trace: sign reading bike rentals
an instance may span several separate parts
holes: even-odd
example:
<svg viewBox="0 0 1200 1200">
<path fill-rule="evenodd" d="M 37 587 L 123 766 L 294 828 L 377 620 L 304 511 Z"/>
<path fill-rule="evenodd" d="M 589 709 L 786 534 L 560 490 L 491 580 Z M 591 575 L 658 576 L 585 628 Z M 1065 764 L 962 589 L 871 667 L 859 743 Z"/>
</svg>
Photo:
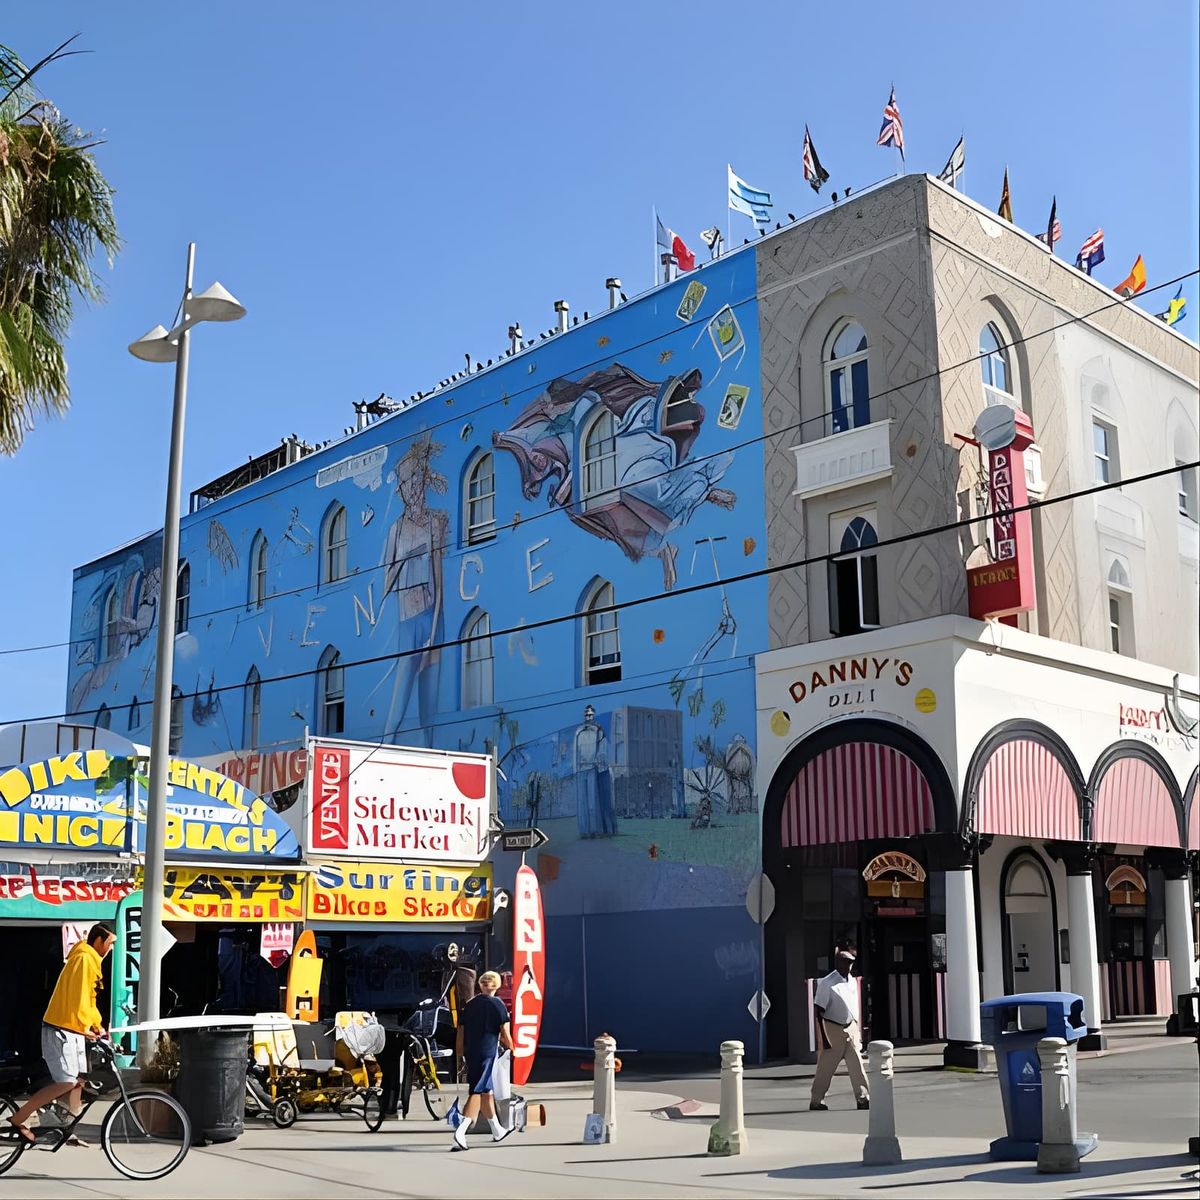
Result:
<svg viewBox="0 0 1200 1200">
<path fill-rule="evenodd" d="M 0 849 L 11 847 L 142 853 L 145 848 L 145 812 L 149 783 L 144 758 L 116 757 L 101 749 L 92 748 L 0 770 Z M 301 853 L 296 835 L 265 802 L 236 781 L 198 764 L 171 758 L 167 770 L 166 850 L 170 855 L 297 859 Z"/>
<path fill-rule="evenodd" d="M 531 1072 L 540 1034 L 544 1001 L 545 965 L 545 923 L 538 879 L 532 868 L 522 865 L 516 873 L 513 897 L 513 996 L 512 1019 L 513 1055 L 512 1082 L 516 1087 L 526 1083 Z"/>
<path fill-rule="evenodd" d="M 311 855 L 365 859 L 400 859 L 419 862 L 462 863 L 482 862 L 490 846 L 490 818 L 495 804 L 494 763 L 490 756 L 344 742 L 319 741 L 310 744 L 308 793 L 306 803 L 306 849 Z"/>
</svg>

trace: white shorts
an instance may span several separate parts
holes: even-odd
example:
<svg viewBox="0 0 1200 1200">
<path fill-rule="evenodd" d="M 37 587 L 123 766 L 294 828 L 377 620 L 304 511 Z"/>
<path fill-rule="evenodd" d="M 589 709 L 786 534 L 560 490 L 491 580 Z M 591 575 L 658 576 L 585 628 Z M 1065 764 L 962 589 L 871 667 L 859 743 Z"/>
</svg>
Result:
<svg viewBox="0 0 1200 1200">
<path fill-rule="evenodd" d="M 74 1083 L 87 1073 L 86 1040 L 82 1034 L 43 1024 L 41 1032 L 41 1045 L 43 1058 L 53 1081 L 60 1084 Z"/>
</svg>

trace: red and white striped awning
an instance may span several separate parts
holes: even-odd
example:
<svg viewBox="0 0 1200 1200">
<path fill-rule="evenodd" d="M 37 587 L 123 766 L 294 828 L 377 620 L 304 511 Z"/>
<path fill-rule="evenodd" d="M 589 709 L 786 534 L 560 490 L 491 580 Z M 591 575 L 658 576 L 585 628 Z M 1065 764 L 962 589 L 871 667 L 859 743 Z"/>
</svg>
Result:
<svg viewBox="0 0 1200 1200">
<path fill-rule="evenodd" d="M 908 837 L 934 831 L 936 827 L 932 790 L 921 769 L 899 749 L 877 743 L 852 742 L 827 749 L 803 767 L 788 789 L 781 816 L 781 842 L 785 848 L 873 839 Z"/>
<path fill-rule="evenodd" d="M 1166 783 L 1157 771 L 1144 759 L 1129 757 L 1116 759 L 1103 774 L 1094 797 L 1092 838 L 1096 841 L 1148 846 L 1180 847 L 1176 810 Z"/>
<path fill-rule="evenodd" d="M 1029 739 L 1017 739 L 999 745 L 988 760 L 978 785 L 975 824 L 976 832 L 1044 839 L 1080 840 L 1082 835 L 1078 798 L 1067 771 L 1057 757 L 1043 743 Z"/>
</svg>

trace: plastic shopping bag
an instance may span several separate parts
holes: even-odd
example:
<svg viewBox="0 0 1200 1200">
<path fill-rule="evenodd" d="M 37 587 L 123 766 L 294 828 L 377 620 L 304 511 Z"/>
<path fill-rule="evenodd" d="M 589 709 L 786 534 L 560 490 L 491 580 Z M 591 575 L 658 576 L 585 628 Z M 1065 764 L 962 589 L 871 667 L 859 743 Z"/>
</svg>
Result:
<svg viewBox="0 0 1200 1200">
<path fill-rule="evenodd" d="M 460 1111 L 458 1098 L 456 1098 L 447 1113 L 445 1119 L 447 1124 L 453 1129 L 457 1128 L 464 1118 Z"/>
<path fill-rule="evenodd" d="M 511 1096 L 511 1072 L 512 1056 L 510 1052 L 506 1050 L 498 1053 L 492 1068 L 492 1091 L 496 1101 L 508 1101 Z"/>
</svg>

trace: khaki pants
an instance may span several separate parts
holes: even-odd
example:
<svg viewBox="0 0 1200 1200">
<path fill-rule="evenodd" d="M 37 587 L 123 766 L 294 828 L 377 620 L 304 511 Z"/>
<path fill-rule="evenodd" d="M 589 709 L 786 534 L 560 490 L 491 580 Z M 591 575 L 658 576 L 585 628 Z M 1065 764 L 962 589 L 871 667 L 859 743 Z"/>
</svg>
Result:
<svg viewBox="0 0 1200 1200">
<path fill-rule="evenodd" d="M 828 1045 L 821 1050 L 812 1087 L 811 1102 L 815 1103 L 823 1101 L 839 1063 L 845 1060 L 856 1099 L 867 1099 L 869 1095 L 868 1084 L 861 1058 L 861 1035 L 857 1021 L 844 1028 L 832 1022 L 825 1020 L 822 1025 Z"/>
</svg>

